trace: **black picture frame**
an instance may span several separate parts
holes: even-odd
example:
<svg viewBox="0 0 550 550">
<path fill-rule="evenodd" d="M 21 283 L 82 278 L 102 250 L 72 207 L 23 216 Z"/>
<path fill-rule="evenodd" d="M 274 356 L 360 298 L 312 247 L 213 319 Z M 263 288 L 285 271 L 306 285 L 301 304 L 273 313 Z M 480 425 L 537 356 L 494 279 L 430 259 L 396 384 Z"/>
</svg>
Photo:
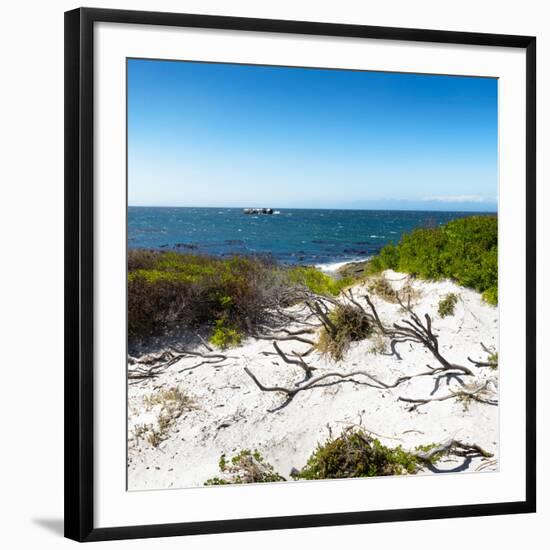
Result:
<svg viewBox="0 0 550 550">
<path fill-rule="evenodd" d="M 526 513 L 535 512 L 536 506 L 536 210 L 535 203 L 536 159 L 536 37 L 309 22 L 87 8 L 65 12 L 65 536 L 78 541 L 91 541 L 308 527 Z M 93 26 L 97 22 L 187 27 L 345 37 L 520 48 L 526 51 L 526 269 L 526 440 L 526 497 L 524 501 L 422 508 L 243 519 L 101 528 L 94 528 L 93 415 L 94 300 L 93 287 L 94 260 L 93 141 L 93 81 L 94 45 Z"/>
</svg>

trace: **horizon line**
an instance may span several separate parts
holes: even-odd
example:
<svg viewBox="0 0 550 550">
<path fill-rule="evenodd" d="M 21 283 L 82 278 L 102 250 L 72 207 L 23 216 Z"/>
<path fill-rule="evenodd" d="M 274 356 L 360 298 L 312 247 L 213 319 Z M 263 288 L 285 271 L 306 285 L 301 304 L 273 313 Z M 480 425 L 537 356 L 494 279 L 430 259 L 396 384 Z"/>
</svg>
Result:
<svg viewBox="0 0 550 550">
<path fill-rule="evenodd" d="M 274 210 L 328 210 L 326 211 L 337 210 L 364 211 L 398 211 L 421 212 L 429 212 L 466 213 L 491 213 L 498 214 L 498 206 L 493 210 L 449 209 L 429 209 L 407 208 L 374 208 L 340 207 L 336 208 L 322 207 L 284 207 L 262 206 L 210 206 L 168 205 L 137 205 L 127 204 L 127 208 L 192 208 L 215 209 L 235 209 L 242 210 L 248 208 L 271 208 Z"/>
</svg>

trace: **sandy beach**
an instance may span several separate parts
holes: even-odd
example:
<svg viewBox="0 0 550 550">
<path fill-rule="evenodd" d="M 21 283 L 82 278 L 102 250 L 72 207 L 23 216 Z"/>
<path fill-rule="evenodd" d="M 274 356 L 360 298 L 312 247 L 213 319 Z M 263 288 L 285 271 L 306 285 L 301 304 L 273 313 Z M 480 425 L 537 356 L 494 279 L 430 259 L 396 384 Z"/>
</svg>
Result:
<svg viewBox="0 0 550 550">
<path fill-rule="evenodd" d="M 318 337 L 318 329 L 314 327 L 297 339 L 288 339 L 288 334 L 304 328 L 304 323 L 289 324 L 284 330 L 257 338 L 249 337 L 238 346 L 222 351 L 211 348 L 206 341 L 181 335 L 157 339 L 146 352 L 160 354 L 180 345 L 188 352 L 154 371 L 156 376 L 143 378 L 130 376 L 146 367 L 135 360 L 141 354 L 134 350 L 129 362 L 128 411 L 128 481 L 130 490 L 141 490 L 201 486 L 210 478 L 220 475 L 218 464 L 221 454 L 230 456 L 244 449 L 258 450 L 280 475 L 291 481 L 290 470 L 302 468 L 318 444 L 350 427 L 359 427 L 388 446 L 401 445 L 404 449 L 456 439 L 479 446 L 493 454 L 492 458 L 451 456 L 444 458 L 435 466 L 426 465 L 417 475 L 498 470 L 498 369 L 474 365 L 467 358 L 485 362 L 487 354 L 482 348 L 498 351 L 498 309 L 483 301 L 480 294 L 447 281 L 429 282 L 410 278 L 404 274 L 387 271 L 382 274 L 396 291 L 408 284 L 413 310 L 420 318 L 429 313 L 441 353 L 451 362 L 470 368 L 473 374 L 465 376 L 438 374 L 414 377 L 392 388 L 380 387 L 373 379 L 389 386 L 401 377 L 422 373 L 438 366 L 429 350 L 415 342 L 399 343 L 394 354 L 380 335 L 353 343 L 343 359 L 337 362 L 314 350 L 307 355 L 307 365 L 314 367 L 313 378 L 336 372 L 343 375 L 362 370 L 371 376 L 328 377 L 288 399 L 284 392 L 261 390 L 245 368 L 264 386 L 290 388 L 304 382 L 304 368 L 286 362 L 274 347 L 274 340 L 286 358 L 305 352 Z M 383 323 L 390 326 L 409 317 L 400 305 L 369 292 L 368 281 L 352 287 L 354 299 L 366 306 L 363 295 L 369 294 Z M 438 301 L 451 292 L 458 297 L 454 314 L 442 318 L 438 313 Z M 298 319 L 306 322 L 308 311 L 299 303 L 288 310 Z M 429 400 L 424 403 L 407 401 L 402 399 Z M 480 399 L 466 398 L 470 393 Z"/>
</svg>

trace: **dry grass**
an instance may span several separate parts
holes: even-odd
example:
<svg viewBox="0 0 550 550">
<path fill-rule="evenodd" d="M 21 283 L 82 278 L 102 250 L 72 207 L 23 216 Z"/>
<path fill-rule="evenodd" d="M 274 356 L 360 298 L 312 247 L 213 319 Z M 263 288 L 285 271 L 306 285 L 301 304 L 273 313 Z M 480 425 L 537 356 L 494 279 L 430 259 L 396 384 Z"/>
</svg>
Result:
<svg viewBox="0 0 550 550">
<path fill-rule="evenodd" d="M 166 389 L 162 389 L 150 395 L 144 397 L 144 401 L 149 409 L 157 405 L 161 405 L 164 407 L 174 408 L 175 407 L 183 409 L 188 408 L 193 408 L 193 399 L 185 392 L 180 387 L 175 386 Z"/>
<path fill-rule="evenodd" d="M 403 303 L 408 304 L 414 307 L 422 297 L 424 295 L 420 289 L 414 287 L 412 283 L 412 278 L 408 277 L 406 282 L 399 291 L 399 296 Z"/>
<path fill-rule="evenodd" d="M 371 345 L 368 352 L 374 354 L 381 354 L 388 353 L 388 338 L 379 333 L 371 338 Z"/>
<path fill-rule="evenodd" d="M 161 389 L 147 396 L 143 399 L 147 411 L 157 408 L 158 412 L 155 424 L 145 424 L 139 425 L 134 428 L 134 436 L 136 440 L 145 439 L 148 443 L 154 447 L 158 447 L 162 442 L 168 438 L 170 428 L 181 415 L 185 411 L 197 408 L 194 401 L 187 393 L 177 386 Z"/>
<path fill-rule="evenodd" d="M 388 302 L 393 303 L 398 303 L 398 295 L 397 291 L 393 288 L 390 282 L 383 276 L 376 277 L 370 280 L 368 286 L 369 292 L 379 297 Z"/>
<path fill-rule="evenodd" d="M 469 406 L 481 400 L 492 399 L 492 393 L 489 388 L 487 383 L 480 388 L 475 382 L 472 382 L 464 385 L 456 396 L 457 401 L 461 403 L 465 412 L 469 410 Z"/>
<path fill-rule="evenodd" d="M 342 360 L 349 347 L 351 342 L 363 340 L 369 336 L 372 332 L 372 327 L 364 311 L 354 305 L 346 304 L 340 304 L 333 309 L 329 315 L 329 320 L 332 326 L 323 328 L 320 334 L 317 345 L 317 349 L 322 353 L 330 355 L 331 358 L 337 361 Z"/>
</svg>

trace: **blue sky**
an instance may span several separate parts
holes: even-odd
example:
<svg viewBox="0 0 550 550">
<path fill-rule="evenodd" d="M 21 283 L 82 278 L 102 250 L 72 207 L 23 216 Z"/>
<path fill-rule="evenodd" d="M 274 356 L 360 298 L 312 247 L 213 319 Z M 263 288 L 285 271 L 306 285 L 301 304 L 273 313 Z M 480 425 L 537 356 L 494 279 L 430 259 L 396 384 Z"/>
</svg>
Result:
<svg viewBox="0 0 550 550">
<path fill-rule="evenodd" d="M 253 206 L 331 208 L 383 208 L 441 210 L 496 210 L 497 193 L 497 79 L 354 71 L 292 68 L 128 59 L 128 205 L 155 206 Z"/>
</svg>

